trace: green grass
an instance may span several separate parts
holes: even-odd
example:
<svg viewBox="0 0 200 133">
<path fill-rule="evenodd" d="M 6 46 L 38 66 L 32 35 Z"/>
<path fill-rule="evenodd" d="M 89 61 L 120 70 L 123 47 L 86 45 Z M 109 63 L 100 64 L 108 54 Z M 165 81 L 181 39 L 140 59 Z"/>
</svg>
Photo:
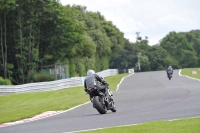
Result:
<svg viewBox="0 0 200 133">
<path fill-rule="evenodd" d="M 117 127 L 107 128 L 98 130 L 88 131 L 84 133 L 200 133 L 200 117 L 198 118 L 194 118 L 177 120 L 173 121 L 165 121 L 149 122 L 142 124 L 130 126 Z"/>
<path fill-rule="evenodd" d="M 65 110 L 84 103 L 89 101 L 89 99 L 84 90 L 83 86 L 80 87 L 68 88 L 60 90 L 55 91 L 41 92 L 29 93 L 17 94 L 2 96 L 0 96 L 0 124 L 7 122 L 10 122 L 23 119 L 31 117 L 46 111 L 50 111 Z M 114 91 L 117 89 L 117 85 L 123 77 L 129 75 L 127 74 L 121 74 L 117 75 L 108 77 L 105 79 L 110 85 L 110 90 Z"/>
<path fill-rule="evenodd" d="M 200 79 L 200 68 L 184 68 L 183 70 L 182 68 L 181 74 L 184 75 L 198 79 Z M 196 74 L 192 74 L 192 71 L 196 71 L 198 73 Z"/>
</svg>

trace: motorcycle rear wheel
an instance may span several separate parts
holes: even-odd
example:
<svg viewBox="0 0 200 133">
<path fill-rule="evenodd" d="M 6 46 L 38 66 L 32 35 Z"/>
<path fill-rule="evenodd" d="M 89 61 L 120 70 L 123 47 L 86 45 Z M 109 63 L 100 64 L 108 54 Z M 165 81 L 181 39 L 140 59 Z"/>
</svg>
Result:
<svg viewBox="0 0 200 133">
<path fill-rule="evenodd" d="M 93 103 L 95 106 L 95 107 L 100 114 L 105 114 L 107 112 L 107 108 L 106 105 L 102 104 L 102 100 L 101 102 L 102 99 L 98 96 L 95 96 L 93 99 Z"/>
</svg>

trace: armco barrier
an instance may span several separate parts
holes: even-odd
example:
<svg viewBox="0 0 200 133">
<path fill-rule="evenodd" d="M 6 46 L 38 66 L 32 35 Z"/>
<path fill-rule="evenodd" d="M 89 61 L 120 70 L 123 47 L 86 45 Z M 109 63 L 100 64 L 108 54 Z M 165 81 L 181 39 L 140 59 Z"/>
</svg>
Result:
<svg viewBox="0 0 200 133">
<path fill-rule="evenodd" d="M 6 85 L 0 85 L 0 92 L 1 96 L 3 94 L 17 93 L 34 92 L 44 91 L 57 90 L 65 88 L 67 88 L 79 86 L 83 86 L 83 84 L 85 77 L 75 77 L 71 78 L 46 82 L 31 83 L 20 85 L 12 85 L 14 86 Z M 109 69 L 96 73 L 99 75 L 104 78 L 110 76 L 118 74 L 118 70 L 116 69 Z"/>
</svg>

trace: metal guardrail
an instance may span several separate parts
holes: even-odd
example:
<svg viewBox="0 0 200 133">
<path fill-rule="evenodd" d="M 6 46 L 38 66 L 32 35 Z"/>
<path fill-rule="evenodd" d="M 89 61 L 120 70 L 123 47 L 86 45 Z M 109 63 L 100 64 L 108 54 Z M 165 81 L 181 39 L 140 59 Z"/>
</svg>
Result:
<svg viewBox="0 0 200 133">
<path fill-rule="evenodd" d="M 71 78 L 58 80 L 47 82 L 43 82 L 31 83 L 20 85 L 12 85 L 14 86 L 8 85 L 0 85 L 0 93 L 1 95 L 4 94 L 18 93 L 35 92 L 45 91 L 58 90 L 60 89 L 74 87 L 79 86 L 83 86 L 83 84 L 85 77 L 73 77 Z M 116 69 L 109 69 L 96 73 L 99 75 L 104 78 L 110 76 L 118 74 L 118 70 Z"/>
</svg>

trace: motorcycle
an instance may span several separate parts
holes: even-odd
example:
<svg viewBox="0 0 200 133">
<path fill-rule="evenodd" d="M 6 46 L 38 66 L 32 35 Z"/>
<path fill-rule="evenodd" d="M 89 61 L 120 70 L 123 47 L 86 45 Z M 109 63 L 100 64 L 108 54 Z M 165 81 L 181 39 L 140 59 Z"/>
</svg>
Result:
<svg viewBox="0 0 200 133">
<path fill-rule="evenodd" d="M 168 73 L 168 77 L 170 81 L 172 77 L 172 73 Z"/>
<path fill-rule="evenodd" d="M 107 110 L 111 110 L 112 112 L 116 112 L 117 110 L 114 104 L 113 98 L 112 98 L 108 89 L 104 89 L 102 90 L 97 87 L 99 86 L 97 86 L 93 88 L 87 88 L 88 90 L 88 94 L 91 95 L 92 95 L 91 101 L 92 101 L 94 109 L 95 107 L 97 111 L 101 114 L 106 114 Z M 108 83 L 107 86 L 108 88 Z"/>
</svg>

